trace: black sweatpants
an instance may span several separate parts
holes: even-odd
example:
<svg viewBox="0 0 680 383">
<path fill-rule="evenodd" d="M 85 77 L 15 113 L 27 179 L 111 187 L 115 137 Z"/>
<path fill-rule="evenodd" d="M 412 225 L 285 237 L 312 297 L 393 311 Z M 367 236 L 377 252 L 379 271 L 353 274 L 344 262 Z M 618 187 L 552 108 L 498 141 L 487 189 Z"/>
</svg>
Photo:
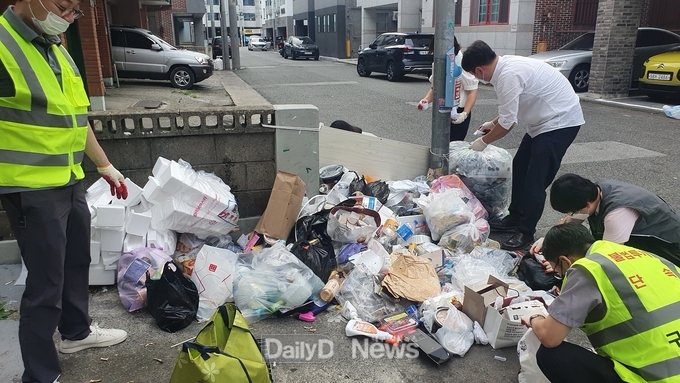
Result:
<svg viewBox="0 0 680 383">
<path fill-rule="evenodd" d="M 623 383 L 623 381 L 615 371 L 613 362 L 609 359 L 592 352 L 582 347 L 563 341 L 560 345 L 554 348 L 547 348 L 541 345 L 536 356 L 538 366 L 551 383 Z"/>
<path fill-rule="evenodd" d="M 543 212 L 546 196 L 546 188 L 551 184 L 561 165 L 562 158 L 578 133 L 580 126 L 575 126 L 556 130 L 541 134 L 532 138 L 526 133 L 513 159 L 512 180 L 512 195 L 509 210 L 510 216 L 519 221 L 519 231 L 529 235 L 533 235 Z"/>
<path fill-rule="evenodd" d="M 450 141 L 464 141 L 468 131 L 471 119 L 472 114 L 470 112 L 465 120 L 461 124 L 456 124 L 450 123 Z M 462 113 L 465 109 L 460 107 L 456 109 L 458 113 Z"/>
<path fill-rule="evenodd" d="M 90 251 L 90 214 L 85 198 L 85 190 L 81 181 L 73 185 L 60 188 L 0 195 L 0 200 L 6 211 L 20 248 L 22 257 L 28 271 L 25 288 L 20 305 L 19 339 L 24 367 L 22 382 L 52 383 L 62 372 L 53 337 L 56 328 L 64 338 L 74 340 L 83 339 L 89 335 L 91 319 L 88 314 L 88 296 Z"/>
</svg>

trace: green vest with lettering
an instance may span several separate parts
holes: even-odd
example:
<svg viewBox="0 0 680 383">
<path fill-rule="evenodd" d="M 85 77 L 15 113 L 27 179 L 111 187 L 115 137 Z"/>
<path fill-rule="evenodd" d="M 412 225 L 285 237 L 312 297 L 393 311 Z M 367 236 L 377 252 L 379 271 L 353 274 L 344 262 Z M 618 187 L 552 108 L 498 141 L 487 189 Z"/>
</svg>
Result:
<svg viewBox="0 0 680 383">
<path fill-rule="evenodd" d="M 11 77 L 15 88 L 15 95 L 11 97 L 0 97 L 0 187 L 48 188 L 66 185 L 74 175 L 76 181 L 85 177 L 81 166 L 88 134 L 87 113 L 89 100 L 77 68 L 63 46 L 50 45 L 60 67 L 62 84 L 58 83 L 57 78 L 45 58 L 32 43 L 23 39 L 10 25 L 4 17 L 0 17 L 0 60 Z"/>
<path fill-rule="evenodd" d="M 596 241 L 591 247 L 587 255 L 572 264 L 581 267 L 590 273 L 594 279 L 606 305 L 606 313 L 600 321 L 584 324 L 583 329 L 598 354 L 610 358 L 615 364 L 615 370 L 625 382 L 680 382 L 680 269 L 666 260 L 641 250 L 607 241 Z"/>
</svg>

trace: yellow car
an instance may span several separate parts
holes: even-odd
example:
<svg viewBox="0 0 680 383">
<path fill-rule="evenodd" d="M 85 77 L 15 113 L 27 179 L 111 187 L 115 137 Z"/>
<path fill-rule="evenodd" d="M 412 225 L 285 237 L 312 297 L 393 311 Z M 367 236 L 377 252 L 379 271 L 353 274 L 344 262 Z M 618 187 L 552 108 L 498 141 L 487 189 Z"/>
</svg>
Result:
<svg viewBox="0 0 680 383">
<path fill-rule="evenodd" d="M 642 93 L 653 99 L 670 98 L 680 99 L 680 50 L 675 50 L 650 57 L 644 64 L 644 74 L 639 78 L 640 83 L 639 88 Z"/>
</svg>

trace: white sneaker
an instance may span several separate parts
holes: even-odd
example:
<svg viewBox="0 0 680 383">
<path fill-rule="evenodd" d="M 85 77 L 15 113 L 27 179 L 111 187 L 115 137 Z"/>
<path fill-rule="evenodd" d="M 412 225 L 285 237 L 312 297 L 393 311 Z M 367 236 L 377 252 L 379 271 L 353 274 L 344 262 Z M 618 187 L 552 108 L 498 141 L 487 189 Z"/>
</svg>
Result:
<svg viewBox="0 0 680 383">
<path fill-rule="evenodd" d="M 59 347 L 59 351 L 62 353 L 73 353 L 90 348 L 101 347 L 106 347 L 118 344 L 124 341 L 127 337 L 127 332 L 123 330 L 113 329 L 105 329 L 101 328 L 96 324 L 90 326 L 91 332 L 87 337 L 81 340 L 61 340 Z"/>
</svg>

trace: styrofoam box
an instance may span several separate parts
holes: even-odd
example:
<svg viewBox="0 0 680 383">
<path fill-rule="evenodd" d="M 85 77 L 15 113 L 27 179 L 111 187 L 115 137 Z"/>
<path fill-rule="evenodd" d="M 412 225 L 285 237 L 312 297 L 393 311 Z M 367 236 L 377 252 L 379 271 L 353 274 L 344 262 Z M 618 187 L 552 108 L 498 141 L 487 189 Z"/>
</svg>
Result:
<svg viewBox="0 0 680 383">
<path fill-rule="evenodd" d="M 144 212 L 138 213 L 131 209 L 126 220 L 125 226 L 126 233 L 141 237 L 145 235 L 149 228 L 152 216 L 150 212 Z"/>
<path fill-rule="evenodd" d="M 130 252 L 133 250 L 141 248 L 146 247 L 146 232 L 144 236 L 140 236 L 131 234 L 126 234 L 123 245 L 123 252 L 126 253 Z"/>
<path fill-rule="evenodd" d="M 142 191 L 143 189 L 137 185 L 128 178 L 125 178 L 125 184 L 128 191 L 128 195 L 126 199 L 121 199 L 115 198 L 112 200 L 112 204 L 121 205 L 128 207 L 136 205 L 140 203 L 141 199 Z"/>
<path fill-rule="evenodd" d="M 97 217 L 96 226 L 101 228 L 110 227 L 122 227 L 125 223 L 125 206 L 110 204 L 112 205 L 100 206 L 97 209 Z"/>
<path fill-rule="evenodd" d="M 100 263 L 95 265 L 91 265 L 89 269 L 89 286 L 114 285 L 116 282 L 116 270 L 105 270 L 104 265 Z"/>
<path fill-rule="evenodd" d="M 159 156 L 152 170 L 152 172 L 153 176 L 157 177 L 165 171 L 170 165 L 171 161 L 167 159 Z"/>
<path fill-rule="evenodd" d="M 91 265 L 98 264 L 100 259 L 101 249 L 100 243 L 101 242 L 92 240 L 90 243 Z"/>
<path fill-rule="evenodd" d="M 102 251 L 101 257 L 103 266 L 104 266 L 104 270 L 117 270 L 118 262 L 122 254 L 121 250 L 116 252 L 114 251 Z"/>
<path fill-rule="evenodd" d="M 172 160 L 169 165 L 160 175 L 156 177 L 163 191 L 172 195 L 179 192 L 186 186 L 190 186 L 185 183 L 185 177 L 186 173 L 182 167 L 176 162 Z"/>
<path fill-rule="evenodd" d="M 150 176 L 148 181 L 144 186 L 142 194 L 145 199 L 153 204 L 157 204 L 171 197 L 172 196 L 161 189 L 160 184 L 156 178 Z"/>
<path fill-rule="evenodd" d="M 100 244 L 102 253 L 106 251 L 120 252 L 122 250 L 125 234 L 125 230 L 122 227 L 118 228 L 101 228 L 101 235 Z"/>
</svg>

